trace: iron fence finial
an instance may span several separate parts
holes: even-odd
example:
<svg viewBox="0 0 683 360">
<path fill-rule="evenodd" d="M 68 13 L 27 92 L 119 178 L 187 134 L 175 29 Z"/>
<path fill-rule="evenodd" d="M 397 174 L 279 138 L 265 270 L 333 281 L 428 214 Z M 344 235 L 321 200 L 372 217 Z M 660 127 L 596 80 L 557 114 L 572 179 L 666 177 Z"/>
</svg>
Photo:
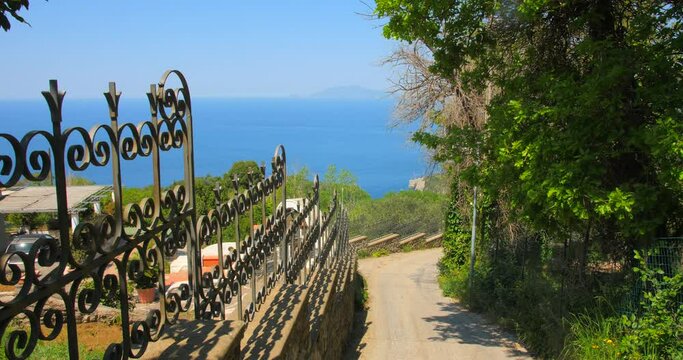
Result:
<svg viewBox="0 0 683 360">
<path fill-rule="evenodd" d="M 41 92 L 48 104 L 50 110 L 52 122 L 61 122 L 62 118 L 62 106 L 63 100 L 67 92 L 59 91 L 58 82 L 55 78 L 49 81 L 49 90 Z"/>
<path fill-rule="evenodd" d="M 116 87 L 116 82 L 109 82 L 109 87 L 107 92 L 103 93 L 107 102 L 109 110 L 109 115 L 112 122 L 117 122 L 118 116 L 119 100 L 122 92 L 117 92 Z"/>
</svg>

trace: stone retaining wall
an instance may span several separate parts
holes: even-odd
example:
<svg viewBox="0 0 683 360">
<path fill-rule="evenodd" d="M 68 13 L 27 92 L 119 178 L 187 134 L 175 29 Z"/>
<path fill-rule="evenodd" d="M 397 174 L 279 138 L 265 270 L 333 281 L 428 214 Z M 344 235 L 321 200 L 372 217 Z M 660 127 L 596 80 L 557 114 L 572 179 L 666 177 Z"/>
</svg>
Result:
<svg viewBox="0 0 683 360">
<path fill-rule="evenodd" d="M 231 320 L 207 322 L 182 320 L 177 324 L 170 327 L 168 332 L 159 341 L 152 343 L 144 355 L 144 359 L 188 358 L 217 359 L 341 359 L 352 330 L 354 315 L 354 283 L 357 265 L 355 255 L 350 254 L 315 271 L 307 285 L 284 285 L 274 290 L 275 294 L 262 304 L 263 310 L 256 313 L 256 317 L 248 324 L 240 321 Z"/>
<path fill-rule="evenodd" d="M 399 234 L 389 234 L 382 237 L 376 239 L 368 243 L 368 244 L 365 248 L 371 251 L 382 249 L 385 248 L 387 249 L 391 247 L 396 243 L 400 236 Z"/>
<path fill-rule="evenodd" d="M 416 243 L 419 240 L 425 237 L 427 233 L 417 233 L 412 235 L 411 235 L 399 240 L 399 246 L 412 245 Z"/>
<path fill-rule="evenodd" d="M 357 249 L 365 247 L 370 241 L 370 239 L 366 236 L 358 236 L 349 240 L 349 244 Z"/>
<path fill-rule="evenodd" d="M 312 343 L 311 359 L 319 360 L 328 359 L 340 359 L 352 330 L 353 325 L 354 303 L 354 295 L 353 282 L 356 270 L 355 258 L 353 262 L 345 262 L 337 272 L 337 277 L 334 283 L 336 287 L 331 293 L 324 305 L 324 311 L 320 316 L 320 325 L 317 336 Z"/>
<path fill-rule="evenodd" d="M 413 250 L 440 247 L 442 244 L 443 233 L 439 233 L 428 235 L 425 233 L 416 233 L 402 238 L 397 234 L 387 234 L 378 238 L 368 241 L 365 239 L 357 241 L 355 246 L 356 250 L 364 250 L 369 254 L 376 251 L 385 250 L 390 253 L 398 252 L 407 250 Z"/>
<path fill-rule="evenodd" d="M 308 286 L 289 285 L 278 290 L 272 302 L 262 305 L 269 309 L 256 317 L 248 327 L 241 345 L 242 358 L 287 359 L 340 359 L 352 330 L 354 311 L 354 291 L 353 284 L 356 268 L 355 256 L 350 255 L 313 273 Z"/>
<path fill-rule="evenodd" d="M 425 239 L 424 244 L 426 248 L 433 248 L 442 246 L 443 233 L 440 233 L 430 236 Z"/>
</svg>

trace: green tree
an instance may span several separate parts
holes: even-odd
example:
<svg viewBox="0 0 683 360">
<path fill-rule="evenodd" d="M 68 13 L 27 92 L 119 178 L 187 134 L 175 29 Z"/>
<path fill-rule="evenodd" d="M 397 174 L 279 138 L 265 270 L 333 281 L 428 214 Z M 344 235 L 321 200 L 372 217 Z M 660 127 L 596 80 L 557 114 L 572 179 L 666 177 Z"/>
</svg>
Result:
<svg viewBox="0 0 683 360">
<path fill-rule="evenodd" d="M 27 23 L 23 17 L 19 15 L 19 11 L 21 11 L 22 7 L 28 11 L 29 5 L 29 0 L 0 0 L 0 26 L 4 31 L 8 31 L 11 27 L 11 24 L 9 18 L 10 17 L 17 21 L 21 23 Z"/>
<path fill-rule="evenodd" d="M 486 0 L 448 1 L 377 0 L 376 16 L 389 18 L 383 30 L 386 37 L 425 44 L 434 60 L 429 70 L 446 79 L 462 80 L 466 88 L 483 90 L 492 85 L 496 90 L 489 105 L 487 126 L 479 134 L 450 128 L 442 132 L 419 132 L 415 138 L 429 146 L 453 149 L 449 160 L 462 161 L 461 153 L 479 154 L 478 159 L 462 169 L 459 176 L 508 204 L 515 217 L 544 230 L 583 232 L 586 239 L 599 236 L 605 243 L 618 242 L 613 248 L 631 248 L 638 245 L 631 240 L 681 233 L 683 181 L 682 94 L 682 6 L 676 2 L 615 0 L 558 2 L 539 0 L 501 2 Z"/>
<path fill-rule="evenodd" d="M 587 277 L 589 260 L 597 264 L 615 261 L 627 266 L 634 248 L 642 247 L 651 237 L 683 235 L 683 91 L 683 23 L 683 7 L 679 2 L 614 0 L 525 0 L 504 2 L 488 0 L 376 0 L 375 15 L 388 20 L 383 27 L 385 37 L 411 43 L 416 51 L 405 51 L 391 61 L 408 67 L 406 80 L 398 81 L 407 120 L 424 121 L 413 138 L 433 151 L 434 158 L 454 174 L 454 189 L 444 242 L 446 270 L 453 270 L 462 260 L 462 250 L 468 212 L 466 198 L 473 186 L 479 186 L 481 208 L 477 242 L 478 262 L 471 284 L 462 270 L 443 274 L 448 287 L 470 302 L 471 307 L 492 312 L 495 317 L 510 319 L 532 349 L 543 357 L 556 357 L 564 344 L 566 313 L 583 313 L 600 305 L 595 297 L 613 298 L 629 267 L 609 275 L 615 283 L 605 282 L 605 276 Z M 658 326 L 646 325 L 644 332 L 658 332 Z M 471 110 L 483 107 L 484 117 Z"/>
<path fill-rule="evenodd" d="M 232 181 L 236 176 L 239 180 L 239 185 L 241 190 L 246 189 L 249 185 L 249 174 L 251 174 L 251 178 L 255 183 L 263 178 L 259 165 L 255 161 L 251 160 L 247 160 L 245 161 L 238 161 L 233 164 L 230 169 L 223 177 L 223 182 L 229 185 L 231 190 L 233 188 Z"/>
<path fill-rule="evenodd" d="M 322 178 L 320 191 L 321 193 L 321 203 L 324 209 L 328 206 L 332 199 L 335 191 L 337 192 L 338 200 L 343 202 L 348 209 L 353 208 L 358 202 L 370 199 L 370 195 L 357 184 L 357 177 L 347 169 L 337 169 L 336 165 L 333 164 L 328 166 L 326 172 Z"/>
<path fill-rule="evenodd" d="M 299 170 L 288 175 L 286 184 L 287 190 L 287 198 L 295 198 L 307 196 L 307 192 L 311 191 L 313 184 L 310 172 L 308 168 L 304 166 Z"/>
<path fill-rule="evenodd" d="M 36 229 L 46 224 L 53 218 L 53 214 L 43 213 L 14 213 L 8 215 L 7 220 L 9 222 L 13 225 L 17 227 L 24 227 L 30 230 Z"/>
</svg>

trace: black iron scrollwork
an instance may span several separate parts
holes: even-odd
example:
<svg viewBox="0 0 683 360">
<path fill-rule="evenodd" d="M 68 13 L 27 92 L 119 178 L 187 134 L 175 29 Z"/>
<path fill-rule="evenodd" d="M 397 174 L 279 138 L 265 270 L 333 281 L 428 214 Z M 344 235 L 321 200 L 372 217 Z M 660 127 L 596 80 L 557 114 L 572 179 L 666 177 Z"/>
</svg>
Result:
<svg viewBox="0 0 683 360">
<path fill-rule="evenodd" d="M 54 79 L 43 94 L 50 110 L 52 129 L 29 132 L 20 138 L 1 132 L 0 187 L 12 187 L 22 180 L 43 181 L 52 175 L 57 196 L 59 239 L 47 238 L 36 241 L 27 252 L 15 251 L 0 255 L 0 284 L 16 286 L 14 296 L 0 298 L 0 337 L 7 338 L 3 351 L 10 360 L 30 357 L 40 341 L 50 341 L 66 331 L 70 358 L 78 359 L 77 315 L 93 314 L 106 302 L 117 300 L 121 316 L 121 342 L 109 345 L 104 358 L 121 359 L 140 357 L 151 343 L 159 339 L 167 326 L 176 323 L 181 313 L 190 313 L 195 319 L 225 319 L 234 316 L 249 323 L 270 293 L 283 283 L 306 282 L 316 269 L 346 252 L 346 214 L 334 196 L 328 213 L 320 210 L 319 182 L 316 176 L 311 195 L 288 206 L 285 146 L 278 146 L 271 160 L 269 175 L 262 164 L 259 174 L 249 174 L 246 187 L 240 188 L 240 180 L 235 178 L 233 189 L 215 188 L 215 207 L 205 214 L 196 213 L 192 104 L 187 80 L 178 70 L 165 72 L 157 84 L 151 85 L 147 96 L 150 111 L 149 119 L 136 124 L 118 122 L 120 94 L 112 82 L 104 95 L 109 111 L 109 123 L 95 126 L 89 130 L 79 127 L 62 129 L 62 106 L 65 96 Z M 83 172 L 90 167 L 111 167 L 113 207 L 109 213 L 71 228 L 67 200 L 67 172 Z M 139 158 L 152 158 L 152 195 L 134 204 L 123 204 L 121 164 Z M 127 301 L 130 297 L 128 283 L 150 275 L 157 277 L 153 281 L 159 295 L 158 304 L 141 317 L 134 314 Z M 161 186 L 161 152 L 182 150 L 184 181 L 170 189 Z M 183 251 L 187 254 L 188 279 L 171 287 L 167 285 L 166 264 Z M 210 267 L 204 266 L 203 247 L 216 242 L 218 263 Z M 249 218 L 250 230 L 245 234 L 240 233 L 239 221 Z M 177 88 L 167 87 L 171 80 L 180 84 Z"/>
</svg>

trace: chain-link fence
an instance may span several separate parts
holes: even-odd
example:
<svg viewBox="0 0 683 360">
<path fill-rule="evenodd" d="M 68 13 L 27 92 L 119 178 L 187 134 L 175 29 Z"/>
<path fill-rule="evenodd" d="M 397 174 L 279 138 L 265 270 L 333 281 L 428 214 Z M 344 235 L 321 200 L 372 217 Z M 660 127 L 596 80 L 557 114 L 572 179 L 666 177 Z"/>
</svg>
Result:
<svg viewBox="0 0 683 360">
<path fill-rule="evenodd" d="M 648 248 L 647 252 L 646 263 L 649 268 L 662 270 L 661 278 L 665 277 L 672 277 L 677 274 L 683 272 L 683 238 L 679 237 L 673 238 L 659 238 Z M 620 313 L 627 314 L 637 312 L 644 297 L 644 293 L 651 290 L 652 285 L 644 282 L 638 279 L 634 284 L 631 290 L 627 295 L 620 309 Z M 676 297 L 676 306 L 683 304 L 683 291 L 679 291 Z"/>
</svg>

